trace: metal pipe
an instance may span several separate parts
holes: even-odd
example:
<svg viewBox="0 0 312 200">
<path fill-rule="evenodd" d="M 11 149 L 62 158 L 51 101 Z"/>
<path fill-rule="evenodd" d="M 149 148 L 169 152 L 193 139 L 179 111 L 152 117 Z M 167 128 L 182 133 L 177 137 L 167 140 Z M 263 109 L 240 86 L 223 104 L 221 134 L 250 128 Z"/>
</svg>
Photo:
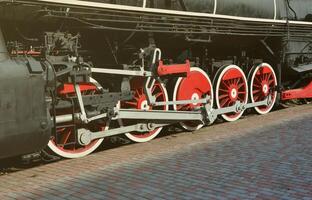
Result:
<svg viewBox="0 0 312 200">
<path fill-rule="evenodd" d="M 0 28 L 0 62 L 5 60 L 9 59 L 9 55 L 7 50 L 5 41 L 3 35 L 1 27 Z"/>
<path fill-rule="evenodd" d="M 80 114 L 79 113 L 75 113 L 73 116 L 73 114 L 69 114 L 65 115 L 56 116 L 56 121 L 55 119 L 56 124 L 71 122 L 74 120 L 75 118 L 75 120 L 79 120 L 80 116 Z M 73 118 L 74 116 L 74 119 Z"/>
<path fill-rule="evenodd" d="M 146 8 L 147 2 L 146 0 L 143 0 L 143 6 L 141 7 Z"/>
</svg>

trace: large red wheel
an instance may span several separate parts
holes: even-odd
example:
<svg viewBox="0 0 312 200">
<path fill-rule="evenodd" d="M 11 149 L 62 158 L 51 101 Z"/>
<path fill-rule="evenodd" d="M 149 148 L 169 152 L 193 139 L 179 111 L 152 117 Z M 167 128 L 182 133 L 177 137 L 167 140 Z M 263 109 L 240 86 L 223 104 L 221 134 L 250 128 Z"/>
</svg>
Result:
<svg viewBox="0 0 312 200">
<path fill-rule="evenodd" d="M 213 88 L 210 80 L 208 76 L 202 69 L 198 68 L 191 68 L 190 76 L 180 78 L 176 81 L 173 93 L 173 101 L 190 100 L 196 100 L 205 98 L 206 96 L 210 96 L 211 100 L 211 106 L 213 106 Z M 191 111 L 198 110 L 202 105 L 202 103 L 189 103 L 191 104 L 175 105 L 173 106 L 174 110 L 181 111 Z M 189 131 L 194 131 L 202 128 L 204 124 L 202 122 L 192 121 L 186 122 L 180 122 L 180 125 L 185 129 Z"/>
<path fill-rule="evenodd" d="M 58 124 L 55 132 L 52 136 L 48 144 L 48 149 L 57 155 L 66 158 L 78 158 L 83 157 L 91 153 L 97 149 L 101 143 L 102 143 L 103 139 L 94 140 L 88 145 L 84 146 L 80 145 L 77 139 L 77 132 L 81 129 L 87 129 L 93 131 L 99 131 L 108 129 L 108 125 L 103 121 L 99 121 L 84 125 L 68 123 Z M 99 88 L 98 83 L 95 82 L 93 83 L 80 84 L 81 93 L 84 95 L 89 95 L 97 93 L 100 91 Z M 71 97 L 76 95 L 73 91 L 73 85 L 68 84 L 66 88 L 58 92 L 61 98 L 65 98 Z M 56 112 L 57 115 L 62 115 L 71 114 L 73 110 L 71 109 L 64 109 L 58 110 Z"/>
<path fill-rule="evenodd" d="M 244 103 L 248 103 L 248 85 L 246 77 L 244 73 L 238 66 L 234 65 L 231 65 L 220 68 L 216 75 L 214 82 L 216 95 L 216 100 L 217 108 L 224 108 L 232 106 L 238 101 Z M 222 117 L 224 120 L 232 122 L 238 120 L 242 116 L 243 112 L 237 113 L 231 113 L 223 114 Z"/>
<path fill-rule="evenodd" d="M 149 105 L 147 98 L 147 96 L 144 91 L 145 78 L 142 78 L 138 77 L 131 80 L 131 88 L 133 92 L 134 90 L 134 97 L 132 100 L 128 101 L 124 101 L 120 102 L 120 107 L 124 109 L 128 109 L 149 110 L 168 110 L 168 105 L 159 106 L 155 106 Z M 143 142 L 147 142 L 153 139 L 161 132 L 162 128 L 158 128 L 154 130 L 149 132 L 144 133 L 134 132 L 125 134 L 127 138 L 133 141 L 133 142 L 137 142 L 141 143 Z M 168 101 L 168 96 L 167 91 L 163 84 L 157 81 L 156 80 L 154 84 L 152 87 L 152 95 L 156 97 L 156 102 L 164 102 Z M 130 125 L 138 122 L 136 121 L 138 120 L 119 120 L 119 122 L 121 126 Z"/>
<path fill-rule="evenodd" d="M 274 106 L 276 99 L 277 95 L 277 91 L 274 91 L 277 85 L 277 80 L 276 75 L 273 68 L 268 64 L 267 63 L 263 63 L 259 65 L 252 68 L 249 74 L 248 81 L 249 79 L 250 87 L 250 96 L 252 103 L 257 102 L 265 100 L 270 94 L 271 96 L 271 100 L 270 105 L 265 106 L 255 107 L 255 111 L 260 114 L 266 114 L 270 112 Z"/>
</svg>

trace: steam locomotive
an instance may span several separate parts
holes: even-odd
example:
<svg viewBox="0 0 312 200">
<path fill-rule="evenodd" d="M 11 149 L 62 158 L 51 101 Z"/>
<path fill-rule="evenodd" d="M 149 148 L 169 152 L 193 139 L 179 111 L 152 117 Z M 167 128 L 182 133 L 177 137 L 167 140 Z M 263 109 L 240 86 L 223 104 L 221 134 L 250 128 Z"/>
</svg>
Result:
<svg viewBox="0 0 312 200">
<path fill-rule="evenodd" d="M 268 114 L 275 105 L 288 100 L 297 99 L 303 101 L 312 97 L 312 1 L 308 0 L 165 0 L 95 0 L 91 1 L 71 0 L 0 0 L 0 158 L 27 154 L 44 150 L 65 158 L 76 158 L 88 155 L 102 143 L 103 139 L 114 136 L 125 137 L 134 142 L 147 142 L 156 137 L 165 126 L 178 125 L 188 131 L 194 131 L 211 124 L 218 118 L 228 121 L 236 121 L 249 109 L 261 114 Z"/>
</svg>

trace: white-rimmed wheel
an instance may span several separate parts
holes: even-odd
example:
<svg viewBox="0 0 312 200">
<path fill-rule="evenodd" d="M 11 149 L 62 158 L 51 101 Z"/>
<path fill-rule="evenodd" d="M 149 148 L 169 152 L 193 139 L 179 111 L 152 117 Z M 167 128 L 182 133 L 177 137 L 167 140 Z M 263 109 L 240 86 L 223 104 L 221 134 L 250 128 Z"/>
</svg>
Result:
<svg viewBox="0 0 312 200">
<path fill-rule="evenodd" d="M 277 92 L 275 89 L 277 85 L 277 78 L 273 68 L 269 64 L 265 63 L 262 63 L 262 64 L 254 66 L 251 70 L 248 77 L 248 80 L 250 84 L 250 98 L 252 103 L 257 102 L 265 100 L 270 94 L 271 96 L 271 101 L 269 105 L 265 106 L 255 107 L 255 111 L 259 114 L 266 114 L 270 112 L 274 106 L 277 96 Z"/>
<path fill-rule="evenodd" d="M 180 77 L 176 82 L 174 87 L 173 96 L 173 101 L 192 100 L 196 100 L 205 98 L 206 96 L 210 96 L 211 100 L 210 104 L 213 106 L 213 89 L 212 84 L 206 72 L 199 68 L 193 67 L 195 68 L 191 68 L 191 71 L 188 77 Z M 191 104 L 173 105 L 174 110 L 181 111 L 191 111 L 198 110 L 202 105 L 202 103 L 189 103 Z M 189 121 L 187 122 L 180 122 L 180 124 L 185 130 L 192 131 L 198 130 L 204 126 L 203 122 L 193 121 Z"/>
<path fill-rule="evenodd" d="M 164 111 L 168 110 L 168 105 L 156 106 L 149 105 L 147 100 L 147 96 L 144 91 L 145 78 L 137 77 L 132 79 L 130 83 L 131 85 L 131 90 L 134 91 L 134 97 L 132 100 L 120 102 L 118 106 L 124 109 L 129 109 L 150 110 L 164 110 Z M 147 142 L 153 139 L 162 131 L 162 127 L 149 132 L 144 133 L 136 132 L 128 133 L 124 135 L 133 142 L 143 143 L 141 142 Z M 151 87 L 153 97 L 156 97 L 156 102 L 164 102 L 168 101 L 168 96 L 167 91 L 164 85 L 158 81 L 155 81 L 154 85 Z M 119 126 L 133 125 L 139 122 L 136 120 L 119 120 Z"/>
<path fill-rule="evenodd" d="M 238 66 L 234 65 L 225 66 L 220 68 L 216 74 L 214 81 L 215 93 L 216 94 L 215 99 L 217 108 L 224 108 L 232 106 L 238 101 L 244 103 L 248 103 L 248 85 L 246 77 L 244 73 Z M 221 115 L 223 119 L 230 122 L 238 120 L 243 114 L 243 112 L 236 113 L 232 112 L 234 113 L 229 113 Z"/>
<path fill-rule="evenodd" d="M 108 125 L 104 120 L 99 120 L 86 125 L 80 124 L 75 124 L 72 122 L 57 124 L 56 130 L 52 135 L 47 147 L 51 151 L 55 154 L 61 157 L 66 158 L 78 158 L 83 157 L 91 153 L 97 149 L 101 143 L 102 143 L 103 139 L 99 139 L 92 141 L 89 145 L 83 146 L 78 143 L 77 136 L 77 132 L 81 129 L 87 129 L 95 132 L 108 129 Z M 81 93 L 84 95 L 89 95 L 99 93 L 101 92 L 101 87 L 96 81 L 92 79 L 90 83 L 84 83 L 80 84 Z M 59 88 L 58 93 L 59 97 L 66 100 L 67 99 L 75 96 L 74 88 L 72 84 L 66 84 L 65 88 Z M 63 115 L 72 114 L 73 111 L 78 112 L 80 111 L 72 108 L 68 109 L 60 109 L 56 110 L 56 116 Z"/>
</svg>

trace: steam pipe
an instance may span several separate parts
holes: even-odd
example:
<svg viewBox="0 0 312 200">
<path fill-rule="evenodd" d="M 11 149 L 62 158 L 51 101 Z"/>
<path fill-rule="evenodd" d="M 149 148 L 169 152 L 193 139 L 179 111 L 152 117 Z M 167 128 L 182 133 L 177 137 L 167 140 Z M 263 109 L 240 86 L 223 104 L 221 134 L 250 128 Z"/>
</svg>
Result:
<svg viewBox="0 0 312 200">
<path fill-rule="evenodd" d="M 1 27 L 0 28 L 0 62 L 5 60 L 9 59 L 9 55 L 7 50 L 5 41 L 3 35 Z"/>
</svg>

